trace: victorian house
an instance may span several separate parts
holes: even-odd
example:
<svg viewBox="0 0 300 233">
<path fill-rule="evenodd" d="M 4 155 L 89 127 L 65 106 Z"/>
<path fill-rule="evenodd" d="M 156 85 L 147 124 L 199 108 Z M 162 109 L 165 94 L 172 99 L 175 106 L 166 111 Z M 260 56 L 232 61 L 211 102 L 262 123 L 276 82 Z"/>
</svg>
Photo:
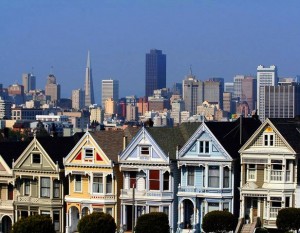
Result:
<svg viewBox="0 0 300 233">
<path fill-rule="evenodd" d="M 263 227 L 270 228 L 276 228 L 276 220 L 278 212 L 281 208 L 292 207 L 300 207 L 299 169 L 300 135 L 300 121 L 295 119 L 279 119 L 275 118 L 266 120 L 243 146 L 240 150 L 241 162 L 241 178 L 240 185 L 241 191 L 240 202 L 240 226 L 245 222 L 251 224 L 254 228 L 259 218 Z"/>
<path fill-rule="evenodd" d="M 120 202 L 118 198 L 120 194 L 120 189 L 122 186 L 122 176 L 119 170 L 117 162 L 119 153 L 123 151 L 123 141 L 126 139 L 131 140 L 132 136 L 137 128 L 128 127 L 126 130 L 106 130 L 94 132 L 86 132 L 79 142 L 73 148 L 68 155 L 64 158 L 65 174 L 69 184 L 67 194 L 65 197 L 66 207 L 66 233 L 77 231 L 77 225 L 79 220 L 84 216 L 93 212 L 103 212 L 108 213 L 114 217 L 117 225 L 119 225 L 120 213 Z"/>
<path fill-rule="evenodd" d="M 172 128 L 142 128 L 129 143 L 119 157 L 119 164 L 120 170 L 123 174 L 123 186 L 120 197 L 121 201 L 121 225 L 126 226 L 127 230 L 132 230 L 136 223 L 137 218 L 143 214 L 153 212 L 165 212 L 169 217 L 169 223 L 171 228 L 171 232 L 175 232 L 177 228 L 177 199 L 176 195 L 179 179 L 179 172 L 176 161 L 176 149 L 184 144 L 192 134 L 195 127 L 191 127 L 192 124 L 182 124 L 181 126 Z"/>
<path fill-rule="evenodd" d="M 180 168 L 181 178 L 177 194 L 178 198 L 178 227 L 180 232 L 201 232 L 202 220 L 206 213 L 215 210 L 224 210 L 229 211 L 238 216 L 239 204 L 238 192 L 240 163 L 238 151 L 242 145 L 260 125 L 260 121 L 252 118 L 241 118 L 233 122 L 204 122 L 196 129 L 194 133 L 178 152 L 177 158 L 178 160 L 178 167 Z"/>
<path fill-rule="evenodd" d="M 52 219 L 56 232 L 64 232 L 64 221 L 65 217 L 64 210 L 64 178 L 63 157 L 67 155 L 75 145 L 80 135 L 75 135 L 77 136 L 60 138 L 54 137 L 44 137 L 38 138 L 34 137 L 29 144 L 13 163 L 12 167 L 14 178 L 14 220 L 15 222 L 24 217 L 40 214 L 41 215 L 49 215 Z"/>
<path fill-rule="evenodd" d="M 12 226 L 15 221 L 14 214 L 14 201 L 16 198 L 17 193 L 15 189 L 14 190 L 15 185 L 15 181 L 13 173 L 12 166 L 13 162 L 20 156 L 27 146 L 28 146 L 29 142 L 2 142 L 0 145 L 0 204 L 0 232 L 7 233 L 11 231 Z"/>
</svg>

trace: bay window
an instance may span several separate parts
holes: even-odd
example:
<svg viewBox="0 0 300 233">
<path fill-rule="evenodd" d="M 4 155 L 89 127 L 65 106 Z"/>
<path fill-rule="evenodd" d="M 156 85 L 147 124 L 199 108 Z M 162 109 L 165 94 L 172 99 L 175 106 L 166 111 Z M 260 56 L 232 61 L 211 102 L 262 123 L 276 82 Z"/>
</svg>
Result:
<svg viewBox="0 0 300 233">
<path fill-rule="evenodd" d="M 149 186 L 150 190 L 160 190 L 160 183 L 159 170 L 150 170 L 149 173 L 150 177 L 149 178 Z"/>
<path fill-rule="evenodd" d="M 209 166 L 208 169 L 208 187 L 218 188 L 219 186 L 219 181 L 220 175 L 219 166 Z"/>
<path fill-rule="evenodd" d="M 95 176 L 93 178 L 93 193 L 103 193 L 103 174 L 99 174 Z"/>
</svg>

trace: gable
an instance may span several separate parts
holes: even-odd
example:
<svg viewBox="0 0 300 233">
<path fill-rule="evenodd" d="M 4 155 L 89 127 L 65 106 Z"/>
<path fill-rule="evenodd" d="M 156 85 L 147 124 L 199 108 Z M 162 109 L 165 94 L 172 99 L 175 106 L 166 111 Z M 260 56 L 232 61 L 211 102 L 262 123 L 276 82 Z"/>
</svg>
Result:
<svg viewBox="0 0 300 233">
<path fill-rule="evenodd" d="M 293 151 L 289 145 L 285 142 L 280 134 L 273 125 L 268 122 L 266 122 L 260 129 L 259 131 L 254 134 L 246 144 L 242 147 L 241 152 L 244 151 L 255 151 L 260 150 L 261 152 L 266 151 L 278 151 L 288 153 L 293 153 Z"/>
<path fill-rule="evenodd" d="M 13 169 L 26 170 L 34 170 L 51 171 L 55 171 L 58 169 L 57 168 L 56 164 L 55 164 L 41 145 L 36 138 L 32 140 L 32 141 L 15 162 L 13 166 Z"/>
<path fill-rule="evenodd" d="M 75 146 L 72 150 L 64 159 L 64 165 L 71 166 L 71 165 L 82 166 L 96 166 L 107 165 L 111 166 L 111 161 L 106 155 L 95 140 L 90 134 L 88 131 Z"/>
<path fill-rule="evenodd" d="M 189 159 L 200 160 L 205 159 L 211 160 L 209 159 L 225 160 L 229 160 L 233 159 L 230 156 L 216 138 L 203 122 L 194 134 L 181 149 L 179 152 L 179 160 L 182 159 Z"/>
<path fill-rule="evenodd" d="M 5 175 L 3 176 L 8 175 L 12 175 L 12 171 L 9 166 L 8 166 L 0 154 L 0 175 Z"/>
<path fill-rule="evenodd" d="M 158 145 L 150 134 L 144 129 L 146 128 L 142 128 L 136 136 L 130 143 L 123 152 L 120 156 L 119 161 L 120 162 L 128 162 L 132 161 L 139 162 L 145 162 L 145 161 L 150 163 L 155 162 L 160 162 L 164 163 L 169 161 L 169 159 Z"/>
</svg>

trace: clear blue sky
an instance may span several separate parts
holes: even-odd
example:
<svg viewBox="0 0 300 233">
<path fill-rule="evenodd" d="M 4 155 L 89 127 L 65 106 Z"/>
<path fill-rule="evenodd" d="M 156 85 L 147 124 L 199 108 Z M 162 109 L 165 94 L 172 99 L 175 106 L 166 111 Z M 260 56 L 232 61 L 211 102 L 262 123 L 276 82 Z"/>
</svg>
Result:
<svg viewBox="0 0 300 233">
<path fill-rule="evenodd" d="M 120 80 L 120 96 L 136 94 L 138 96 L 144 95 L 145 72 L 145 54 L 152 48 L 161 49 L 167 56 L 167 80 L 168 86 L 175 82 L 180 82 L 189 71 L 190 64 L 198 79 L 205 80 L 210 77 L 221 77 L 230 82 L 235 74 L 255 74 L 258 64 L 268 66 L 274 64 L 278 66 L 279 76 L 294 76 L 300 74 L 300 0 L 134 0 L 7 0 L 0 0 L 0 81 L 5 87 L 16 82 L 21 83 L 21 74 L 33 70 L 37 78 L 37 87 L 44 89 L 47 76 L 54 66 L 53 72 L 62 87 L 62 97 L 70 97 L 72 89 L 84 88 L 84 81 L 87 51 L 90 50 L 93 71 L 94 87 L 96 102 L 100 103 L 101 80 L 110 78 Z"/>
</svg>

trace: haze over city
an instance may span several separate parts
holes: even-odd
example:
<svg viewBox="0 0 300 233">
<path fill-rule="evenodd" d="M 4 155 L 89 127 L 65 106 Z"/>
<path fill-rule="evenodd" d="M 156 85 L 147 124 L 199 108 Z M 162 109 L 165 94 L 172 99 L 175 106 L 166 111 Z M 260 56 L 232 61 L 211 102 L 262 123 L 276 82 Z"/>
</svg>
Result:
<svg viewBox="0 0 300 233">
<path fill-rule="evenodd" d="M 145 54 L 154 48 L 162 50 L 167 57 L 167 87 L 176 82 L 181 82 L 189 72 L 190 66 L 198 79 L 205 80 L 211 77 L 221 77 L 230 82 L 236 74 L 256 74 L 256 67 L 261 64 L 268 66 L 273 64 L 278 66 L 278 74 L 282 77 L 299 75 L 300 42 L 300 0 L 256 1 L 177 1 L 172 0 L 158 1 L 49 1 L 18 0 L 14 1 L 0 1 L 1 12 L 0 19 L 0 45 L 1 83 L 5 86 L 15 83 L 22 83 L 22 73 L 33 72 L 37 79 L 37 88 L 44 89 L 48 75 L 53 72 L 62 88 L 62 97 L 70 98 L 72 89 L 84 88 L 85 70 L 88 49 L 90 51 L 96 104 L 101 102 L 101 80 L 110 78 L 120 80 L 120 97 L 131 95 L 143 96 L 145 92 Z"/>
</svg>

